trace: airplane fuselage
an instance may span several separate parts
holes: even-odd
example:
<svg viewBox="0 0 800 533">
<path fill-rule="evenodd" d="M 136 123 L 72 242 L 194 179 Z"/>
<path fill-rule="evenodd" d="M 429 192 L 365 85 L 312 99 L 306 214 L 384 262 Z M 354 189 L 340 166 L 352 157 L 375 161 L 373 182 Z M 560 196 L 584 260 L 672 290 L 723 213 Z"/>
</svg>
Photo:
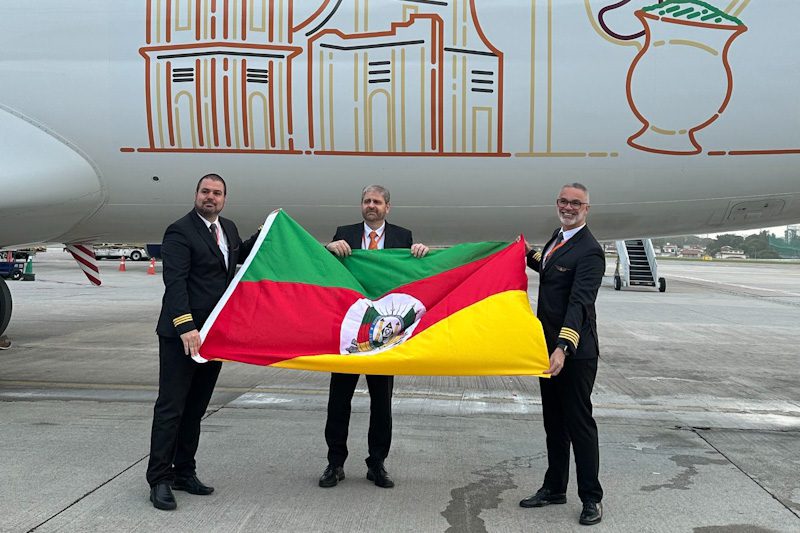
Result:
<svg viewBox="0 0 800 533">
<path fill-rule="evenodd" d="M 392 191 L 392 221 L 413 228 L 416 239 L 431 243 L 510 239 L 522 231 L 531 240 L 543 241 L 557 224 L 554 201 L 561 184 L 579 181 L 590 187 L 592 205 L 589 224 L 600 239 L 731 231 L 800 221 L 800 143 L 798 35 L 792 24 L 800 11 L 795 2 L 715 2 L 724 16 L 680 18 L 635 1 L 613 9 L 602 0 L 500 2 L 484 0 L 335 2 L 158 0 L 111 2 L 91 0 L 77 6 L 46 0 L 4 2 L 0 31 L 0 247 L 37 242 L 159 242 L 165 226 L 190 209 L 196 181 L 213 171 L 225 176 L 230 191 L 224 214 L 238 223 L 243 234 L 255 229 L 270 211 L 281 206 L 321 240 L 329 239 L 336 225 L 358 221 L 359 192 L 366 183 L 382 183 Z"/>
</svg>

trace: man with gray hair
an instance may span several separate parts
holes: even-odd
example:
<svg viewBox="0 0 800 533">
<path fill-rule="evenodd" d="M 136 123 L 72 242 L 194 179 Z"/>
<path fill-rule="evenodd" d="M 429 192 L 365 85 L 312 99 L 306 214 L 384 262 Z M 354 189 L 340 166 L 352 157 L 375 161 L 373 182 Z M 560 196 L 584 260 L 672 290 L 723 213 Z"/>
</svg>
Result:
<svg viewBox="0 0 800 533">
<path fill-rule="evenodd" d="M 570 445 L 574 452 L 579 497 L 584 505 L 578 522 L 590 526 L 601 521 L 603 491 L 599 481 L 599 453 L 597 427 L 592 415 L 591 395 L 597 371 L 599 349 L 596 323 L 595 302 L 605 269 L 604 251 L 585 224 L 590 207 L 588 189 L 579 182 L 563 185 L 556 200 L 556 212 L 561 224 L 540 253 L 528 246 L 527 264 L 540 275 L 537 315 L 542 324 L 550 356 L 549 378 L 540 378 L 543 418 L 546 435 L 548 466 L 542 486 L 535 494 L 519 502 L 521 507 L 537 507 L 565 503 L 569 471 Z"/>
<path fill-rule="evenodd" d="M 418 258 L 425 256 L 430 249 L 422 243 L 413 243 L 411 230 L 387 223 L 385 219 L 391 208 L 389 191 L 381 185 L 369 185 L 362 190 L 361 199 L 362 222 L 338 227 L 332 241 L 325 247 L 340 258 L 351 254 L 353 249 L 377 250 L 387 248 L 409 248 L 411 253 Z M 328 447 L 328 465 L 319 480 L 319 487 L 333 487 L 345 478 L 343 466 L 348 455 L 347 442 L 352 397 L 359 378 L 357 374 L 332 373 L 331 377 L 325 436 Z M 370 418 L 368 436 L 367 479 L 382 488 L 391 488 L 395 484 L 383 466 L 390 448 L 392 428 L 391 403 L 394 376 L 367 375 L 366 379 L 370 397 Z"/>
</svg>

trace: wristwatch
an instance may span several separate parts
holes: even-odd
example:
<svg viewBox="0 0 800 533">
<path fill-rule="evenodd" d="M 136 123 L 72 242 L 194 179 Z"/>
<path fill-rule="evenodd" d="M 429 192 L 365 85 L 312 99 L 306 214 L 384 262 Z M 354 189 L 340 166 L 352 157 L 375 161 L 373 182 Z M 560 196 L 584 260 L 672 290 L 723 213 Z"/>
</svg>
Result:
<svg viewBox="0 0 800 533">
<path fill-rule="evenodd" d="M 557 348 L 561 348 L 564 354 L 568 357 L 570 354 L 571 350 L 569 344 L 565 343 L 561 342 L 563 343 L 558 343 Z"/>
</svg>

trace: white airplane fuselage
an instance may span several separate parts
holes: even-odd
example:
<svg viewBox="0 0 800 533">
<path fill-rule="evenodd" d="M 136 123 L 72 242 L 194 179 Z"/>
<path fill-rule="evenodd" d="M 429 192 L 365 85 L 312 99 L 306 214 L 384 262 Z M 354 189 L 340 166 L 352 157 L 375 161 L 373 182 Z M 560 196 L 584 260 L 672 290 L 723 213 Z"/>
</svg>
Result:
<svg viewBox="0 0 800 533">
<path fill-rule="evenodd" d="M 480 240 L 509 240 L 522 231 L 529 240 L 543 242 L 557 224 L 554 201 L 561 184 L 578 181 L 587 185 L 591 194 L 590 226 L 599 239 L 720 232 L 800 222 L 800 55 L 800 36 L 794 27 L 800 6 L 790 0 L 711 2 L 729 17 L 699 13 L 696 18 L 642 9 L 655 2 L 634 1 L 612 9 L 614 2 L 598 0 L 452 0 L 433 2 L 382 0 L 240 0 L 87 0 L 76 4 L 53 0 L 9 0 L 0 7 L 0 248 L 39 242 L 160 242 L 164 228 L 191 208 L 196 181 L 212 171 L 228 180 L 226 216 L 236 221 L 244 235 L 255 229 L 272 209 L 283 208 L 322 241 L 330 238 L 336 226 L 357 221 L 360 189 L 371 182 L 385 185 L 392 191 L 391 221 L 413 229 L 416 240 L 439 244 Z"/>
</svg>

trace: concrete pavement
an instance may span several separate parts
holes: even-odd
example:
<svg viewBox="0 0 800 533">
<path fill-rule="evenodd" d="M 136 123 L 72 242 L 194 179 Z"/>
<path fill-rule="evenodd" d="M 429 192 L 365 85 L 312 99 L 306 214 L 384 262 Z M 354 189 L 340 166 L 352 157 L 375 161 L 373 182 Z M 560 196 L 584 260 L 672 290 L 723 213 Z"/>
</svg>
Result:
<svg viewBox="0 0 800 533">
<path fill-rule="evenodd" d="M 51 251 L 37 258 L 37 282 L 10 282 L 16 311 L 8 332 L 15 346 L 0 357 L 0 479 L 0 531 L 510 531 L 586 531 L 576 522 L 581 507 L 572 481 L 566 505 L 535 509 L 519 509 L 517 502 L 538 488 L 546 466 L 537 379 L 522 377 L 397 377 L 395 388 L 393 448 L 386 465 L 398 486 L 383 490 L 364 480 L 368 399 L 363 379 L 355 396 L 346 481 L 330 490 L 315 484 L 325 465 L 324 423 L 328 375 L 225 363 L 204 427 L 198 459 L 200 478 L 218 488 L 212 496 L 200 497 L 178 492 L 178 511 L 160 512 L 150 506 L 144 475 L 157 377 L 157 351 L 153 330 L 162 292 L 160 276 L 146 276 L 146 263 L 128 263 L 128 273 L 116 272 L 116 262 L 103 263 L 104 287 L 89 287 L 69 257 Z M 800 345 L 800 272 L 799 266 L 666 262 L 660 266 L 669 283 L 667 294 L 646 290 L 614 291 L 608 284 L 601 289 L 598 304 L 602 356 L 594 398 L 601 442 L 601 479 L 606 493 L 604 521 L 592 531 L 671 531 L 724 532 L 800 531 L 800 370 L 796 346 Z"/>
</svg>

